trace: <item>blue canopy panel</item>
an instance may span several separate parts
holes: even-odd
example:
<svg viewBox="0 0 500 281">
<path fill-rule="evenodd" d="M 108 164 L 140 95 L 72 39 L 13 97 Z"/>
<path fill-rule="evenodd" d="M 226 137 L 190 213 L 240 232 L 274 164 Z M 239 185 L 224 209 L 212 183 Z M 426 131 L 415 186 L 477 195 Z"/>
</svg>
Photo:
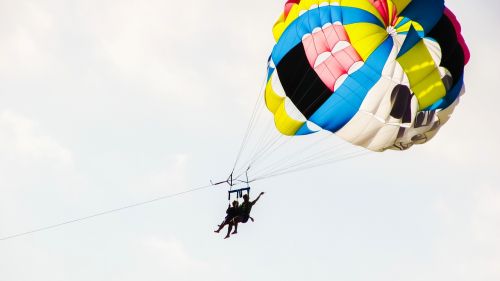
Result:
<svg viewBox="0 0 500 281">
<path fill-rule="evenodd" d="M 419 23 L 423 27 L 425 35 L 426 34 L 431 31 L 441 18 L 445 9 L 444 0 L 413 0 L 399 15 L 410 19 Z"/>
<path fill-rule="evenodd" d="M 357 113 L 363 101 L 371 88 L 380 80 L 382 72 L 393 47 L 394 42 L 392 37 L 388 37 L 370 56 L 359 70 L 349 75 L 345 81 L 330 97 L 311 117 L 309 120 L 313 122 L 321 127 L 334 133 L 340 129 L 351 120 L 353 116 Z"/>
</svg>

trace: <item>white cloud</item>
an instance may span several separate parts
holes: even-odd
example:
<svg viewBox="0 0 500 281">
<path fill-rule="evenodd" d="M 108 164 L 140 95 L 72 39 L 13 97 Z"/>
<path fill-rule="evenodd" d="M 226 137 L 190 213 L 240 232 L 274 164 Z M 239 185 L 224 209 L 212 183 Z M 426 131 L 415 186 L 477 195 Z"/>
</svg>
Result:
<svg viewBox="0 0 500 281">
<path fill-rule="evenodd" d="M 0 11 L 0 34 L 2 37 L 2 44 L 0 44 L 0 72 L 5 78 L 15 73 L 21 73 L 26 74 L 43 68 L 51 58 L 46 45 L 53 41 L 54 24 L 52 15 L 45 10 L 41 6 L 29 1 L 14 1 L 7 3 L 2 3 L 2 11 Z"/>
<path fill-rule="evenodd" d="M 73 167 L 73 158 L 71 150 L 65 147 L 52 137 L 43 133 L 40 133 L 35 122 L 23 116 L 10 111 L 2 111 L 0 114 L 0 159 L 0 163 L 6 166 L 12 165 L 13 163 L 26 164 L 30 165 L 34 163 L 46 167 L 52 167 L 58 169 L 64 169 Z"/>
<path fill-rule="evenodd" d="M 136 267 L 133 274 L 124 276 L 124 280 L 135 280 L 139 277 L 144 280 L 174 280 L 178 281 L 185 280 L 235 280 L 228 275 L 229 269 L 221 262 L 212 258 L 209 260 L 195 257 L 185 246 L 182 241 L 174 237 L 161 238 L 157 237 L 142 238 L 137 245 L 136 263 Z"/>
<path fill-rule="evenodd" d="M 264 58 L 257 66 L 254 62 L 266 57 L 272 45 L 272 34 L 269 26 L 274 22 L 242 20 L 241 13 L 274 13 L 270 10 L 262 10 L 257 6 L 249 5 L 242 7 L 238 4 L 226 3 L 222 5 L 215 5 L 208 1 L 166 1 L 150 0 L 142 1 L 130 0 L 120 1 L 118 6 L 116 1 L 107 0 L 103 1 L 86 1 L 77 3 L 79 26 L 89 36 L 87 45 L 91 46 L 101 64 L 125 83 L 138 88 L 142 95 L 152 95 L 168 102 L 175 102 L 190 109 L 206 106 L 224 98 L 223 94 L 235 98 L 234 91 L 242 92 L 249 97 L 257 93 L 260 81 L 266 72 Z M 260 44 L 265 37 L 267 44 Z M 256 69 L 259 75 L 254 75 Z"/>
<path fill-rule="evenodd" d="M 195 103 L 200 105 L 207 94 L 205 88 L 210 79 L 203 75 L 209 71 L 211 63 L 205 63 L 211 60 L 211 56 L 207 53 L 205 45 L 209 37 L 204 22 L 203 8 L 212 6 L 205 2 L 169 2 L 152 0 L 139 3 L 135 1 L 121 1 L 119 5 L 112 1 L 89 1 L 79 4 L 82 11 L 82 21 L 91 29 L 96 51 L 109 65 L 112 69 L 132 83 L 141 81 L 139 87 L 143 89 L 142 94 L 151 94 L 179 102 Z"/>
<path fill-rule="evenodd" d="M 44 212 L 34 211 L 51 209 L 44 205 L 51 196 L 64 197 L 65 201 L 58 201 L 58 203 L 73 202 L 78 199 L 70 195 L 77 189 L 80 178 L 75 174 L 73 153 L 53 137 L 44 132 L 37 123 L 19 114 L 7 110 L 0 112 L 0 189 L 2 193 L 0 197 L 0 228 L 5 227 L 3 231 L 28 228 L 32 225 L 36 225 L 36 217 Z M 51 206 L 57 206 L 54 202 Z M 8 235 L 2 231 L 4 235 Z"/>
</svg>

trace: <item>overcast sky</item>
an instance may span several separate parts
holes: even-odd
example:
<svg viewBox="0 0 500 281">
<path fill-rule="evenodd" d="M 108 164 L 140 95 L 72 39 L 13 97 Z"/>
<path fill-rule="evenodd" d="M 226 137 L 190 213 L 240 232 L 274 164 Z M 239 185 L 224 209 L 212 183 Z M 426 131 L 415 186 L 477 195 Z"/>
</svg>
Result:
<svg viewBox="0 0 500 281">
<path fill-rule="evenodd" d="M 54 0 L 0 0 L 0 238 L 13 234 L 207 184 L 226 175 L 233 164 L 265 72 L 266 61 L 273 44 L 271 28 L 285 0 L 276 1 Z M 252 212 L 257 222 L 242 226 L 238 235 L 227 241 L 211 232 L 223 216 L 227 202 L 224 188 L 210 189 L 0 243 L 0 281 L 30 281 L 243 280 L 444 281 L 500 281 L 500 137 L 497 108 L 500 101 L 497 89 L 500 40 L 496 28 L 500 25 L 498 0 L 454 1 L 446 2 L 460 20 L 472 57 L 466 71 L 466 93 L 451 120 L 430 143 L 402 152 L 374 153 L 364 157 L 256 183 L 253 190 L 267 192 Z"/>
</svg>

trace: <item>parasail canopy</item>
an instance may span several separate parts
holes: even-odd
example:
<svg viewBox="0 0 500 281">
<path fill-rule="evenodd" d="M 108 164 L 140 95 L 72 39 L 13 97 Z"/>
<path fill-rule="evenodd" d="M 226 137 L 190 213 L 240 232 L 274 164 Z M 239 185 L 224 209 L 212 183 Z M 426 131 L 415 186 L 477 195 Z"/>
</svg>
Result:
<svg viewBox="0 0 500 281">
<path fill-rule="evenodd" d="M 268 62 L 268 76 L 264 94 L 267 108 L 273 113 L 276 129 L 282 134 L 288 136 L 306 135 L 321 131 L 328 131 L 353 144 L 375 151 L 390 149 L 405 150 L 415 144 L 425 143 L 435 135 L 441 126 L 447 122 L 464 90 L 463 74 L 470 55 L 462 36 L 459 23 L 451 11 L 445 7 L 443 0 L 332 0 L 328 1 L 290 0 L 285 3 L 284 11 L 272 29 L 276 42 Z"/>
</svg>

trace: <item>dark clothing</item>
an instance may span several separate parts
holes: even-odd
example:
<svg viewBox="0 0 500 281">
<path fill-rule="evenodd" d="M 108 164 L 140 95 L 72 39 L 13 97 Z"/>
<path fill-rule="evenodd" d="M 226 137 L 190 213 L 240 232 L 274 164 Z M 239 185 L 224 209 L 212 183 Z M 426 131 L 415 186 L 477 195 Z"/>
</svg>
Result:
<svg viewBox="0 0 500 281">
<path fill-rule="evenodd" d="M 249 201 L 247 202 L 243 202 L 240 206 L 239 210 L 240 210 L 241 215 L 244 215 L 249 216 L 252 208 L 254 204 L 254 203 Z"/>
<path fill-rule="evenodd" d="M 241 221 L 239 222 L 243 223 L 247 223 L 250 217 L 249 215 L 242 215 L 241 217 Z"/>
<path fill-rule="evenodd" d="M 244 202 L 240 205 L 239 210 L 239 216 L 242 223 L 246 223 L 249 219 L 251 210 L 254 204 L 254 202 L 253 202 L 247 201 L 249 202 Z"/>
<path fill-rule="evenodd" d="M 226 221 L 230 221 L 231 220 L 235 217 L 238 216 L 239 212 L 239 209 L 234 207 L 228 207 L 228 209 L 226 211 Z"/>
</svg>

